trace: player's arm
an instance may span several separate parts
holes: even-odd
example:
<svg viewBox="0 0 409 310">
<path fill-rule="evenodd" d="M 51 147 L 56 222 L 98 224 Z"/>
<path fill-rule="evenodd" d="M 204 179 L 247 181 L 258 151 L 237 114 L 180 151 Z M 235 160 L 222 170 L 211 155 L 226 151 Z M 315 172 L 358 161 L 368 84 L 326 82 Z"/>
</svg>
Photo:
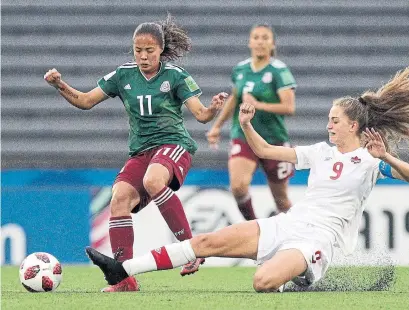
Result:
<svg viewBox="0 0 409 310">
<path fill-rule="evenodd" d="M 202 123 L 206 123 L 212 120 L 222 108 L 225 100 L 228 96 L 228 94 L 223 92 L 213 96 L 212 101 L 209 107 L 205 107 L 197 96 L 191 97 L 185 101 L 187 107 L 198 121 Z"/>
<path fill-rule="evenodd" d="M 409 182 L 409 163 L 406 162 L 399 159 L 388 153 L 386 153 L 382 160 L 385 164 L 380 163 L 382 164 L 379 166 L 383 168 L 380 169 L 383 175 Z"/>
<path fill-rule="evenodd" d="M 212 126 L 220 129 L 229 118 L 231 118 L 234 112 L 235 107 L 237 103 L 236 91 L 237 90 L 233 89 L 231 94 L 226 101 L 226 102 L 222 110 Z"/>
<path fill-rule="evenodd" d="M 270 104 L 263 102 L 257 101 L 255 97 L 248 93 L 243 94 L 243 101 L 252 104 L 257 110 L 261 110 L 269 113 L 273 113 L 283 115 L 293 115 L 295 112 L 295 93 L 294 89 L 284 89 L 280 91 L 279 90 L 278 95 L 281 103 L 274 104 Z"/>
<path fill-rule="evenodd" d="M 243 103 L 240 107 L 239 121 L 245 135 L 247 143 L 248 143 L 256 155 L 261 158 L 271 159 L 279 161 L 283 161 L 288 162 L 295 164 L 297 163 L 297 158 L 295 150 L 293 148 L 280 146 L 276 146 L 268 144 L 254 129 L 250 122 L 253 117 L 255 113 L 255 107 L 248 103 Z"/>
<path fill-rule="evenodd" d="M 409 163 L 403 161 L 386 152 L 386 148 L 382 138 L 380 134 L 372 128 L 371 131 L 368 127 L 364 132 L 365 137 L 367 141 L 366 143 L 366 147 L 368 151 L 373 157 L 378 158 L 382 160 L 379 166 L 380 172 L 385 176 L 392 178 L 398 179 L 409 182 Z"/>
<path fill-rule="evenodd" d="M 221 129 L 224 123 L 233 115 L 235 107 L 237 103 L 237 98 L 236 91 L 234 88 L 232 91 L 232 95 L 228 98 L 223 108 L 213 125 L 210 129 L 206 134 L 207 139 L 209 143 L 210 147 L 217 149 L 220 138 L 220 135 Z"/>
<path fill-rule="evenodd" d="M 61 75 L 56 69 L 52 69 L 47 72 L 44 77 L 48 84 L 56 88 L 63 97 L 71 104 L 79 109 L 88 110 L 99 103 L 109 98 L 101 89 L 102 88 L 97 87 L 90 91 L 86 93 L 77 90 L 69 85 L 61 79 Z"/>
</svg>

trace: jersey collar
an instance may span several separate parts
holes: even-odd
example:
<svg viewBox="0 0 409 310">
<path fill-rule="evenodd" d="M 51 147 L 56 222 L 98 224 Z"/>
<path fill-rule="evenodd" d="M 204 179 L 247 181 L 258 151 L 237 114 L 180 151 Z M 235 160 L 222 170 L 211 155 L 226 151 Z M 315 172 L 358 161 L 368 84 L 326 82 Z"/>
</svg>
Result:
<svg viewBox="0 0 409 310">
<path fill-rule="evenodd" d="M 338 154 L 342 155 L 346 155 L 347 156 L 352 153 L 363 150 L 363 147 L 359 147 L 356 149 L 352 151 L 344 153 L 341 153 L 335 145 L 334 144 L 334 148 Z"/>
<path fill-rule="evenodd" d="M 270 62 L 268 62 L 265 66 L 258 70 L 255 69 L 253 65 L 253 63 L 254 62 L 250 61 L 250 67 L 253 73 L 258 73 L 262 71 L 266 68 L 271 64 L 271 59 L 270 57 Z"/>
<path fill-rule="evenodd" d="M 156 74 L 150 78 L 148 79 L 140 69 L 138 65 L 138 69 L 141 74 L 145 79 L 148 83 L 149 82 L 155 79 L 161 71 L 162 69 L 162 62 L 160 61 L 159 63 L 160 65 L 158 70 Z"/>
</svg>

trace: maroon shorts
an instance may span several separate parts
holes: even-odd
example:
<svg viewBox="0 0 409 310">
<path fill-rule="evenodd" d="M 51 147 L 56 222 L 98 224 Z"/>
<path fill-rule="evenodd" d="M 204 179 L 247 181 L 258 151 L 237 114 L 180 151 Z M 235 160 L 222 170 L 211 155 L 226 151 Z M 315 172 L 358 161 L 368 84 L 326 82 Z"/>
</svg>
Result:
<svg viewBox="0 0 409 310">
<path fill-rule="evenodd" d="M 248 144 L 244 141 L 240 139 L 233 139 L 231 142 L 231 148 L 229 154 L 229 158 L 239 157 L 243 157 L 253 161 L 261 165 L 269 181 L 273 183 L 281 183 L 288 180 L 294 173 L 294 165 L 290 163 L 267 159 L 261 159 L 258 157 L 256 155 Z M 281 146 L 290 144 L 287 143 L 283 143 L 281 144 L 275 144 Z"/>
<path fill-rule="evenodd" d="M 182 185 L 191 166 L 191 154 L 181 146 L 177 145 L 169 144 L 153 148 L 128 159 L 124 166 L 118 174 L 115 180 L 114 184 L 120 181 L 126 182 L 133 186 L 136 189 L 140 196 L 140 202 L 132 211 L 134 214 L 149 204 L 151 198 L 143 186 L 143 179 L 149 165 L 154 163 L 158 163 L 164 166 L 168 169 L 170 176 L 170 182 L 168 185 L 172 190 L 177 191 Z"/>
</svg>

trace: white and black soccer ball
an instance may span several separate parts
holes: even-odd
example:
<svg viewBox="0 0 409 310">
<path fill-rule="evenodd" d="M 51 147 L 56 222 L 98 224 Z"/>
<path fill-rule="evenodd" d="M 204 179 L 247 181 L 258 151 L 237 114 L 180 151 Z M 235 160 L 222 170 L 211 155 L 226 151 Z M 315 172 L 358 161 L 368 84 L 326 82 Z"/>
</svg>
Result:
<svg viewBox="0 0 409 310">
<path fill-rule="evenodd" d="M 62 278 L 62 268 L 59 262 L 53 255 L 43 252 L 37 252 L 31 254 L 24 259 L 20 266 L 19 275 L 21 284 L 30 292 L 50 292 L 55 290 L 60 285 Z"/>
</svg>

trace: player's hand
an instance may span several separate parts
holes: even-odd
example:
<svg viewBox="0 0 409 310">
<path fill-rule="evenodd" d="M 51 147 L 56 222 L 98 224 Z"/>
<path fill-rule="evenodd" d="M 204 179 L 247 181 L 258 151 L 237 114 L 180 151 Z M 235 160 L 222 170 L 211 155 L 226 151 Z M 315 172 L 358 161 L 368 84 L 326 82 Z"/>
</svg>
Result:
<svg viewBox="0 0 409 310">
<path fill-rule="evenodd" d="M 248 103 L 243 103 L 240 105 L 239 120 L 239 121 L 241 125 L 245 125 L 249 123 L 254 116 L 255 112 L 255 108 L 252 104 Z"/>
<path fill-rule="evenodd" d="M 220 128 L 218 127 L 213 126 L 206 134 L 207 140 L 209 144 L 210 148 L 214 149 L 218 149 L 218 145 L 220 140 Z"/>
<path fill-rule="evenodd" d="M 257 109 L 259 103 L 254 96 L 249 93 L 243 93 L 242 98 L 242 102 L 244 103 L 248 103 L 252 105 Z"/>
<path fill-rule="evenodd" d="M 374 158 L 378 158 L 383 159 L 386 155 L 386 148 L 384 143 L 380 134 L 372 128 L 371 129 L 367 128 L 365 128 L 367 129 L 363 132 L 365 136 L 366 140 L 366 147 L 368 151 Z"/>
<path fill-rule="evenodd" d="M 227 99 L 229 95 L 227 93 L 223 92 L 220 93 L 212 97 L 212 99 L 209 109 L 213 111 L 219 111 L 222 109 L 226 99 Z"/>
<path fill-rule="evenodd" d="M 61 81 L 61 74 L 54 68 L 50 70 L 44 75 L 44 80 L 50 85 L 56 88 L 58 88 L 59 85 Z"/>
</svg>

